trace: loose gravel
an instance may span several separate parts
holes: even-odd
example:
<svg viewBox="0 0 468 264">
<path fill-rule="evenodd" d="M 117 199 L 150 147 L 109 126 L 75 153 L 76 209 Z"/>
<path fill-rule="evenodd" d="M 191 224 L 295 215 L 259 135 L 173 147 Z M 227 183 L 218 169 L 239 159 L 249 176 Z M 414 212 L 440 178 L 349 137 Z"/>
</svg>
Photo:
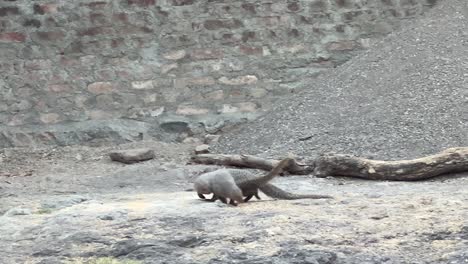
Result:
<svg viewBox="0 0 468 264">
<path fill-rule="evenodd" d="M 381 159 L 395 159 L 412 158 L 435 153 L 445 148 L 457 146 L 468 146 L 468 0 L 447 0 L 440 2 L 422 18 L 415 21 L 409 21 L 400 30 L 389 35 L 366 51 L 341 66 L 326 73 L 307 84 L 307 88 L 294 96 L 284 99 L 270 112 L 250 124 L 226 134 L 214 148 L 217 153 L 241 153 L 265 156 L 283 156 L 290 151 L 298 155 L 314 156 L 323 152 L 337 152 Z"/>
</svg>

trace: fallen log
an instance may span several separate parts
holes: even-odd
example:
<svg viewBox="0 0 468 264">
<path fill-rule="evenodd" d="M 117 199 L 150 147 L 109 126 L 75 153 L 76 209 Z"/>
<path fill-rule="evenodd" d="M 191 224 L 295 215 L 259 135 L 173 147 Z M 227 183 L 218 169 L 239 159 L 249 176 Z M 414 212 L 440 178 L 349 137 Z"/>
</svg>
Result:
<svg viewBox="0 0 468 264">
<path fill-rule="evenodd" d="M 319 157 L 315 162 L 314 174 L 318 177 L 335 176 L 344 176 L 375 180 L 407 181 L 422 180 L 438 176 L 444 174 L 468 171 L 468 148 L 459 147 L 461 148 L 451 148 L 437 154 L 425 157 L 410 160 L 388 161 L 373 160 L 340 154 L 325 154 Z"/>
<path fill-rule="evenodd" d="M 337 176 L 343 176 L 375 180 L 408 181 L 422 180 L 438 176 L 444 174 L 468 171 L 468 147 L 460 147 L 458 148 L 451 148 L 434 155 L 410 160 L 390 161 L 373 160 L 342 154 L 326 154 L 319 156 L 316 160 L 308 161 L 306 164 L 300 163 L 296 160 L 284 170 L 292 174 L 300 175 L 313 174 L 318 177 Z M 268 171 L 272 169 L 280 160 L 266 159 L 248 155 L 201 154 L 192 156 L 192 162 L 203 164 L 210 164 L 260 169 Z"/>
<path fill-rule="evenodd" d="M 280 160 L 266 159 L 261 158 L 249 155 L 236 155 L 214 154 L 199 154 L 191 157 L 191 161 L 195 163 L 212 165 L 231 166 L 247 168 L 259 169 L 269 171 L 280 162 Z M 305 175 L 313 173 L 315 167 L 299 163 L 295 158 L 292 163 L 288 166 L 282 170 L 292 174 L 299 175 Z"/>
</svg>

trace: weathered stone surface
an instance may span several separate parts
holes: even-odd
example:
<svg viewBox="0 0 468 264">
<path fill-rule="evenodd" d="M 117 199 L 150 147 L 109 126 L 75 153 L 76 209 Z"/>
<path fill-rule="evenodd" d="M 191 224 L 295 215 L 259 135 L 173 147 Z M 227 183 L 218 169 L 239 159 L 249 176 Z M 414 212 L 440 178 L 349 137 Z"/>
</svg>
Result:
<svg viewBox="0 0 468 264">
<path fill-rule="evenodd" d="M 111 160 L 123 163 L 130 164 L 148 160 L 154 158 L 154 150 L 150 149 L 130 149 L 128 150 L 124 150 L 114 151 L 109 153 L 109 158 L 110 156 Z"/>
<path fill-rule="evenodd" d="M 158 134 L 159 129 L 152 124 L 137 121 L 123 120 L 91 120 L 93 121 L 76 122 L 68 125 L 60 124 L 50 124 L 46 126 L 26 126 L 16 127 L 0 126 L 0 148 L 15 147 L 25 147 L 33 144 L 37 146 L 44 145 L 74 145 L 78 144 L 83 145 L 99 145 L 106 143 L 120 144 L 122 143 L 142 140 L 144 135 L 153 133 Z"/>
<path fill-rule="evenodd" d="M 310 1 L 304 0 L 281 2 L 261 0 L 257 3 L 225 2 L 182 0 L 159 1 L 153 0 L 92 1 L 84 0 L 55 2 L 10 0 L 0 7 L 0 86 L 5 93 L 0 95 L 0 106 L 9 106 L 0 114 L 2 123 L 14 126 L 39 124 L 66 124 L 90 120 L 139 119 L 155 116 L 149 112 L 164 106 L 166 113 L 195 117 L 213 114 L 226 115 L 225 120 L 243 120 L 238 115 L 265 110 L 279 98 L 290 93 L 281 87 L 295 86 L 296 91 L 308 88 L 310 80 L 326 69 L 340 65 L 385 34 L 400 26 L 400 22 L 418 16 L 438 1 L 417 0 L 400 2 L 382 1 Z M 216 112 L 224 103 L 239 109 Z M 24 105 L 11 105 L 13 101 L 30 101 L 31 107 Z M 254 101 L 257 107 L 237 105 L 246 101 Z M 176 106 L 192 104 L 197 107 L 190 109 Z M 61 117 L 41 116 L 50 113 L 56 113 Z M 270 78 L 276 81 L 266 83 Z"/>
</svg>

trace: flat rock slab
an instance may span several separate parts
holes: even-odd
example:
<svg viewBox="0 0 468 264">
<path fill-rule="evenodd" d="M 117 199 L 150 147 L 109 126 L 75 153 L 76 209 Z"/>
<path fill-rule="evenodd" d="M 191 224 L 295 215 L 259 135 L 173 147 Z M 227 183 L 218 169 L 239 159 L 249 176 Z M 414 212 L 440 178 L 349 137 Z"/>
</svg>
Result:
<svg viewBox="0 0 468 264">
<path fill-rule="evenodd" d="M 109 153 L 109 155 L 112 161 L 115 161 L 127 164 L 130 164 L 139 162 L 152 159 L 155 157 L 154 151 L 150 149 L 142 148 L 140 149 L 133 149 L 114 151 Z"/>
</svg>

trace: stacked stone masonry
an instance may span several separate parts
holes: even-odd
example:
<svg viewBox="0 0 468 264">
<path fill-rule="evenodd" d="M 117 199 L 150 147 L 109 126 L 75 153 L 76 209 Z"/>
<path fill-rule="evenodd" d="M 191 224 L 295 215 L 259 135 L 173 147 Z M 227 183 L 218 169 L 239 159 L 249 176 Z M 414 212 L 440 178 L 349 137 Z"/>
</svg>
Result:
<svg viewBox="0 0 468 264">
<path fill-rule="evenodd" d="M 166 115 L 192 117 L 233 115 L 250 117 L 268 108 L 280 97 L 307 86 L 307 82 L 325 69 L 339 65 L 380 37 L 397 28 L 404 20 L 418 16 L 433 5 L 437 0 L 299 0 L 293 1 L 179 0 L 94 0 L 58 1 L 0 0 L 0 127 L 19 127 L 25 125 L 47 125 L 94 120 L 133 119 L 141 121 Z"/>
</svg>

